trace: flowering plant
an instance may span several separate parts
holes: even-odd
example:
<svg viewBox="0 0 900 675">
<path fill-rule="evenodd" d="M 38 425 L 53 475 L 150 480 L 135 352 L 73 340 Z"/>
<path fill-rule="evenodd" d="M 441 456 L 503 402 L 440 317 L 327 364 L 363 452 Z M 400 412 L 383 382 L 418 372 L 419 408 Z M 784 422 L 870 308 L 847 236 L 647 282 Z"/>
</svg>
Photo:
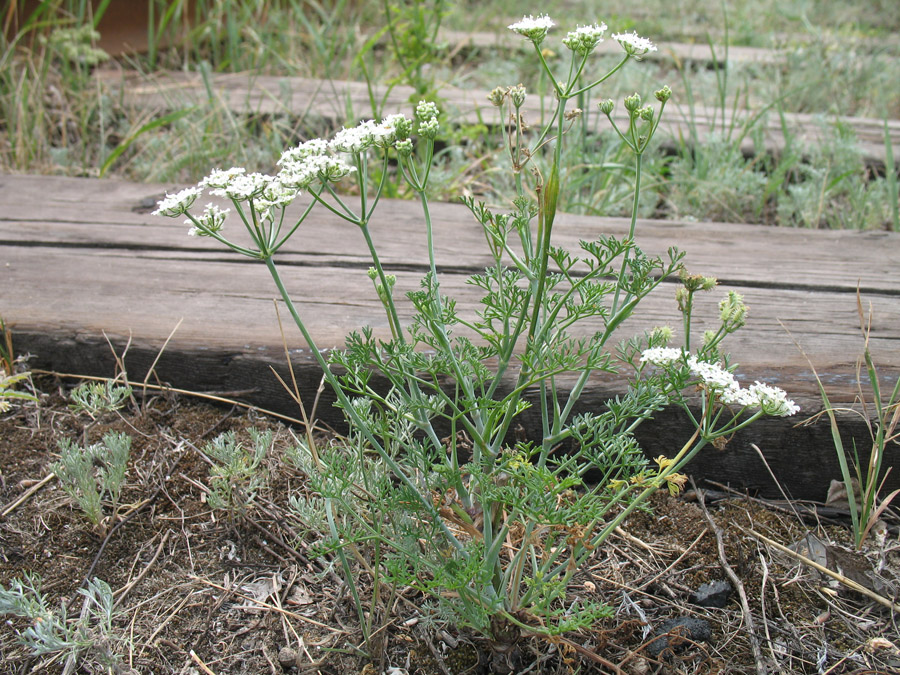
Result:
<svg viewBox="0 0 900 675">
<path fill-rule="evenodd" d="M 682 254 L 673 247 L 664 258 L 648 258 L 635 243 L 642 159 L 672 92 L 667 86 L 654 93 L 658 111 L 635 94 L 624 99 L 629 125 L 620 129 L 610 117 L 616 103 L 605 99 L 599 106 L 635 157 L 635 189 L 629 236 L 582 241 L 577 254 L 555 246 L 552 237 L 561 185 L 562 149 L 579 111 L 566 111 L 567 102 L 607 80 L 629 61 L 657 48 L 636 34 L 613 35 L 623 48 L 622 60 L 605 74 L 594 74 L 589 57 L 606 33 L 605 23 L 576 28 L 562 40 L 571 55 L 565 79 L 553 72 L 540 47 L 554 23 L 546 15 L 523 18 L 509 28 L 529 40 L 554 89 L 556 106 L 546 123 L 530 137 L 520 115 L 527 92 L 522 85 L 495 89 L 488 98 L 514 121 L 507 146 L 516 183 L 504 214 L 470 198 L 463 200 L 482 227 L 493 264 L 469 280 L 483 295 L 476 315 L 462 317 L 440 284 L 427 190 L 440 126 L 437 106 L 423 100 L 412 118 L 396 115 L 340 131 L 330 140 L 312 139 L 282 153 L 276 175 L 248 174 L 241 168 L 213 172 L 198 185 L 162 199 L 157 214 L 185 217 L 192 234 L 214 238 L 239 253 L 264 262 L 314 357 L 318 359 L 347 419 L 357 452 L 356 469 L 348 470 L 346 453 L 315 456 L 311 479 L 326 501 L 333 548 L 341 557 L 352 542 L 365 542 L 377 551 L 375 569 L 388 580 L 422 590 L 437 602 L 439 610 L 501 643 L 514 641 L 522 630 L 550 635 L 585 627 L 610 610 L 593 601 L 565 602 L 568 579 L 629 513 L 660 487 L 676 492 L 685 481 L 679 470 L 705 445 L 765 414 L 790 414 L 795 409 L 780 392 L 761 384 L 742 390 L 718 347 L 724 337 L 741 326 L 747 309 L 734 294 L 723 303 L 720 329 L 705 336 L 702 348 L 690 355 L 690 323 L 694 292 L 715 286 L 715 281 L 683 274 L 679 302 L 685 321 L 685 348 L 668 347 L 673 331 L 661 328 L 614 346 L 613 337 L 648 294 L 681 268 Z M 357 227 L 371 254 L 374 291 L 384 308 L 390 335 L 376 336 L 370 327 L 349 334 L 345 349 L 325 358 L 284 286 L 274 257 L 314 208 L 325 208 Z M 419 289 L 405 295 L 414 313 L 410 324 L 401 323 L 394 278 L 382 265 L 370 226 L 394 160 L 396 180 L 406 184 L 421 202 L 429 269 Z M 697 431 L 671 459 L 662 456 L 648 465 L 633 435 L 637 426 L 671 401 L 684 405 Z M 578 402 L 590 379 L 627 369 L 635 373 L 628 391 L 601 411 L 578 411 Z M 198 215 L 191 209 L 204 190 L 228 200 L 253 242 L 246 248 L 226 237 L 228 212 L 211 203 Z M 541 424 L 538 438 L 514 439 L 516 424 L 527 409 L 538 408 Z M 303 190 L 313 198 L 296 223 L 285 223 L 285 207 Z M 688 391 L 695 384 L 702 391 L 700 415 L 695 414 Z M 342 180 L 355 181 L 355 206 L 338 187 Z M 574 326 L 590 324 L 591 337 L 577 336 Z M 345 520 L 334 516 L 342 504 Z M 364 484 L 347 483 L 351 474 Z"/>
</svg>

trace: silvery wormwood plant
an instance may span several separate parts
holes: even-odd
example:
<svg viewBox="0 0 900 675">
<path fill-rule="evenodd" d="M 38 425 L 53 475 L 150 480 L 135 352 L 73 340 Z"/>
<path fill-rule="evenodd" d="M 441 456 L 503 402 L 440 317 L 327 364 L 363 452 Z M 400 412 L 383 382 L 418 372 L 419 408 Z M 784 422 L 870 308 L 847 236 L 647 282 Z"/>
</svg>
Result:
<svg viewBox="0 0 900 675">
<path fill-rule="evenodd" d="M 634 243 L 642 160 L 671 92 L 667 86 L 655 93 L 658 111 L 635 94 L 624 100 L 629 125 L 621 128 L 612 120 L 613 100 L 598 106 L 633 153 L 635 162 L 634 205 L 628 237 L 583 241 L 577 254 L 552 245 L 563 145 L 580 111 L 566 111 L 569 100 L 603 83 L 629 61 L 657 48 L 633 32 L 611 36 L 624 48 L 621 61 L 606 74 L 595 76 L 590 56 L 605 34 L 605 24 L 578 27 L 562 40 L 571 57 L 563 79 L 550 69 L 541 47 L 554 22 L 543 16 L 524 18 L 509 28 L 529 40 L 555 91 L 555 109 L 546 124 L 530 135 L 520 119 L 526 92 L 522 85 L 494 90 L 488 98 L 513 120 L 507 138 L 517 188 L 504 214 L 468 198 L 464 200 L 484 230 L 493 264 L 468 281 L 482 293 L 481 309 L 467 318 L 443 291 L 437 267 L 427 191 L 439 124 L 436 105 L 422 101 L 411 120 L 400 114 L 341 130 L 331 140 L 312 139 L 282 153 L 277 175 L 248 174 L 241 168 L 214 171 L 199 184 L 161 200 L 157 214 L 186 217 L 192 234 L 214 238 L 238 253 L 264 262 L 301 333 L 323 369 L 358 443 L 358 462 L 381 466 L 389 480 L 377 479 L 375 471 L 358 471 L 362 484 L 347 485 L 348 468 L 329 473 L 329 463 L 315 459 L 336 552 L 364 541 L 382 551 L 374 567 L 385 579 L 420 589 L 434 598 L 439 611 L 499 642 L 514 641 L 523 630 L 550 635 L 587 626 L 610 610 L 589 601 L 566 602 L 566 585 L 574 572 L 630 513 L 660 487 L 676 493 L 685 480 L 679 471 L 706 444 L 719 440 L 766 414 L 792 414 L 794 407 L 781 391 L 761 384 L 742 389 L 719 344 L 743 323 L 746 309 L 736 293 L 721 302 L 721 327 L 705 334 L 700 348 L 690 352 L 690 320 L 695 292 L 715 286 L 715 280 L 688 275 L 681 268 L 682 253 L 671 248 L 666 259 L 648 258 Z M 390 336 L 377 336 L 367 327 L 349 335 L 345 348 L 325 359 L 284 285 L 274 258 L 314 208 L 325 208 L 355 226 L 371 252 L 370 276 L 390 327 Z M 408 325 L 401 323 L 395 278 L 382 267 L 372 232 L 373 215 L 387 180 L 405 183 L 421 203 L 429 269 L 419 289 L 405 294 L 413 315 Z M 662 328 L 614 345 L 611 338 L 652 290 L 677 271 L 683 276 L 679 299 L 685 323 L 684 347 L 668 347 L 672 330 Z M 648 464 L 632 435 L 637 426 L 671 401 L 683 406 L 697 430 L 682 446 Z M 630 388 L 600 411 L 580 412 L 575 408 L 590 379 L 622 371 L 632 373 Z M 230 211 L 210 203 L 199 215 L 191 209 L 204 190 L 229 200 L 253 244 L 246 247 L 226 237 L 223 227 Z M 540 434 L 529 440 L 511 440 L 521 415 L 532 406 L 539 410 Z M 295 223 L 286 222 L 285 209 L 304 190 L 312 199 Z M 341 180 L 356 181 L 355 207 L 336 187 Z M 345 504 L 344 526 L 337 525 L 333 509 Z M 358 507 L 362 497 L 371 504 L 366 514 Z"/>
</svg>

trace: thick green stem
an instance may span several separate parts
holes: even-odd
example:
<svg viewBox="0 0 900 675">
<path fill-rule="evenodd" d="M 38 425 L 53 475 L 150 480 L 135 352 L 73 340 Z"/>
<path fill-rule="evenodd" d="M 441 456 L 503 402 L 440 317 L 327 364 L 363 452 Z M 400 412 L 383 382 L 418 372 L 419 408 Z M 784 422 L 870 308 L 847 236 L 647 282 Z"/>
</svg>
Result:
<svg viewBox="0 0 900 675">
<path fill-rule="evenodd" d="M 633 245 L 639 206 L 640 193 L 642 169 L 642 152 L 635 152 L 635 178 L 634 193 L 628 241 L 630 245 Z M 631 249 L 630 246 L 624 252 L 622 263 L 617 282 L 616 289 L 613 301 L 611 315 L 615 316 L 618 310 L 620 293 L 627 273 L 627 264 Z M 628 293 L 624 302 L 628 301 Z"/>
</svg>

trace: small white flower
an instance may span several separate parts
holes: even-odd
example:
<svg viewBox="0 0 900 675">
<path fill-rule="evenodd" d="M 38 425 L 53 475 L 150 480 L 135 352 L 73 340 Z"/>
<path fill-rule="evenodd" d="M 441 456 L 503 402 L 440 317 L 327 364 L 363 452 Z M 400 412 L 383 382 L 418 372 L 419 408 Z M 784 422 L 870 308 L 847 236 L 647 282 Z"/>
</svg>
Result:
<svg viewBox="0 0 900 675">
<path fill-rule="evenodd" d="M 200 226 L 196 226 L 192 220 L 185 220 L 185 225 L 192 225 L 188 232 L 189 236 L 209 236 L 213 233 L 219 232 L 223 226 L 230 209 L 221 209 L 213 203 L 209 203 L 202 214 L 196 219 Z"/>
<path fill-rule="evenodd" d="M 719 364 L 700 361 L 696 357 L 692 356 L 688 358 L 688 365 L 692 374 L 701 379 L 707 388 L 717 390 L 722 392 L 730 390 L 736 390 L 740 388 L 739 384 L 733 374 L 723 368 Z"/>
<path fill-rule="evenodd" d="M 206 177 L 200 181 L 199 186 L 202 188 L 210 188 L 223 189 L 231 183 L 236 178 L 247 171 L 241 167 L 232 167 L 231 169 L 225 170 L 215 169 Z"/>
<path fill-rule="evenodd" d="M 758 382 L 748 388 L 748 394 L 754 398 L 756 403 L 766 415 L 777 416 L 790 416 L 796 414 L 801 409 L 792 400 L 787 398 L 786 392 L 777 387 Z"/>
<path fill-rule="evenodd" d="M 623 48 L 629 55 L 636 56 L 640 56 L 652 51 L 657 51 L 657 47 L 648 39 L 640 36 L 635 32 L 629 33 L 621 33 L 612 35 L 613 39 L 617 40 Z"/>
<path fill-rule="evenodd" d="M 159 201 L 157 210 L 153 211 L 151 215 L 161 215 L 171 217 L 176 217 L 187 212 L 202 192 L 198 187 L 191 187 L 182 190 L 174 195 L 166 194 L 165 198 Z"/>
<path fill-rule="evenodd" d="M 356 168 L 349 165 L 339 159 L 325 155 L 308 156 L 304 161 L 285 164 L 277 179 L 280 184 L 286 188 L 296 190 L 306 189 L 316 180 L 335 182 L 356 171 Z"/>
<path fill-rule="evenodd" d="M 258 173 L 236 175 L 225 187 L 215 189 L 210 192 L 215 196 L 226 197 L 234 201 L 247 201 L 260 196 L 274 177 Z"/>
<path fill-rule="evenodd" d="M 660 347 L 654 347 L 643 351 L 641 357 L 641 361 L 650 363 L 657 366 L 667 366 L 677 362 L 681 361 L 684 353 L 682 349 L 678 348 Z"/>
<path fill-rule="evenodd" d="M 540 15 L 536 18 L 531 15 L 524 17 L 519 21 L 508 26 L 509 29 L 527 38 L 537 45 L 543 41 L 551 27 L 556 24 L 546 15 Z"/>
<path fill-rule="evenodd" d="M 599 24 L 579 27 L 574 31 L 569 32 L 562 41 L 565 46 L 579 55 L 583 57 L 591 53 L 603 39 L 603 35 L 607 29 L 607 25 L 602 22 Z"/>
<path fill-rule="evenodd" d="M 327 153 L 328 147 L 328 142 L 322 139 L 315 138 L 302 143 L 283 152 L 280 158 L 277 162 L 279 166 L 286 163 L 294 162 L 298 162 L 310 156 L 323 155 Z"/>
<path fill-rule="evenodd" d="M 256 206 L 261 209 L 268 208 L 283 208 L 292 202 L 297 196 L 299 192 L 296 188 L 286 186 L 276 177 L 267 184 L 260 196 L 255 202 Z"/>
</svg>

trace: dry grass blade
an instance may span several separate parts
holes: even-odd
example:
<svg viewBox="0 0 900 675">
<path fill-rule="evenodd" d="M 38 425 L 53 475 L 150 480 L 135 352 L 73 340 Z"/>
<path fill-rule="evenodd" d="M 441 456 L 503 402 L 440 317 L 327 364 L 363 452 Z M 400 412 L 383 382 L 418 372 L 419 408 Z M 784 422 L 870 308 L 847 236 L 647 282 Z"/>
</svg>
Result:
<svg viewBox="0 0 900 675">
<path fill-rule="evenodd" d="M 0 518 L 4 519 L 17 508 L 27 501 L 31 497 L 44 486 L 57 476 L 52 472 L 37 483 L 28 488 L 21 496 L 9 505 L 0 513 Z"/>
<path fill-rule="evenodd" d="M 127 380 L 120 380 L 122 384 L 134 387 L 142 387 L 156 391 L 178 394 L 201 399 L 234 406 L 246 410 L 257 412 L 270 417 L 294 424 L 303 425 L 303 420 L 295 418 L 229 398 L 217 395 L 160 385 L 148 384 Z M 33 373 L 68 379 L 74 379 L 88 381 L 107 381 L 109 378 L 35 369 Z"/>
<path fill-rule="evenodd" d="M 894 612 L 900 613 L 900 605 L 896 604 L 887 598 L 866 588 L 860 584 L 822 565 L 759 533 L 752 529 L 734 525 L 745 532 L 786 554 L 792 557 L 841 583 L 847 587 L 890 609 Z"/>
<path fill-rule="evenodd" d="M 199 658 L 192 648 L 189 653 L 191 658 L 203 672 L 207 675 L 217 675 Z"/>
<path fill-rule="evenodd" d="M 217 589 L 234 595 L 269 610 L 322 628 L 334 633 L 344 634 L 346 631 L 329 626 L 329 625 L 265 602 L 217 584 L 206 579 L 190 575 L 192 579 Z"/>
</svg>

